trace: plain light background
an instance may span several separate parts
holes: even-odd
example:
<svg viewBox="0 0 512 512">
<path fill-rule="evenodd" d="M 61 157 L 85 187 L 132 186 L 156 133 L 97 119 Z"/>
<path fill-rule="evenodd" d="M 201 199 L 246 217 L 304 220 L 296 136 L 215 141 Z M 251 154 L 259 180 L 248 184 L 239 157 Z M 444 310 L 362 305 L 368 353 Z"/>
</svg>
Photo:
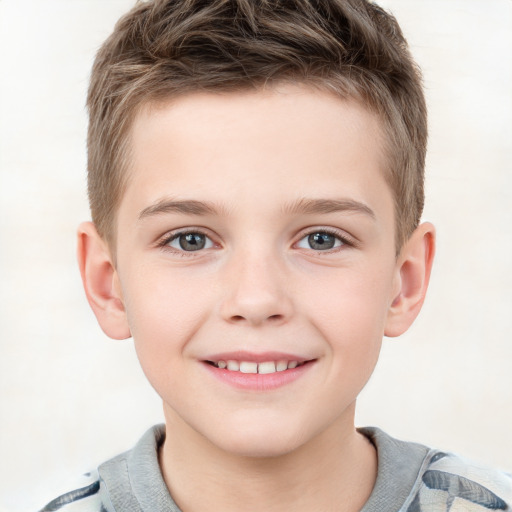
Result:
<svg viewBox="0 0 512 512">
<path fill-rule="evenodd" d="M 151 424 L 162 421 L 160 401 L 143 376 L 130 341 L 110 341 L 102 334 L 84 298 L 75 259 L 75 229 L 79 222 L 89 218 L 85 189 L 86 118 L 84 105 L 89 72 L 96 49 L 113 28 L 115 20 L 133 4 L 132 0 L 0 0 L 0 491 L 0 510 L 35 510 L 66 487 L 67 481 L 131 446 Z M 380 2 L 397 16 L 423 72 L 430 113 L 430 140 L 427 167 L 427 203 L 424 218 L 435 223 L 438 230 L 438 250 L 430 290 L 424 309 L 413 328 L 399 339 L 385 340 L 380 363 L 359 401 L 358 425 L 376 424 L 397 437 L 455 451 L 488 464 L 512 470 L 512 268 L 512 0 L 387 0 Z"/>
</svg>

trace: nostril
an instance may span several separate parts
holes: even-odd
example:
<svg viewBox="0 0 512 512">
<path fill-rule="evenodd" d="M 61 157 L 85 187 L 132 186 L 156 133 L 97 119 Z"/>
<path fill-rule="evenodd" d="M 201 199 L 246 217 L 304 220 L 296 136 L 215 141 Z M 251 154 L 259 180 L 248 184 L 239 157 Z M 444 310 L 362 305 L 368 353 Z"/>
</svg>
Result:
<svg viewBox="0 0 512 512">
<path fill-rule="evenodd" d="M 234 323 L 241 323 L 245 322 L 254 323 L 258 323 L 268 321 L 266 322 L 277 323 L 282 322 L 285 316 L 281 314 L 276 314 L 264 317 L 257 319 L 253 316 L 249 315 L 247 317 L 243 315 L 232 315 L 228 320 Z"/>
</svg>

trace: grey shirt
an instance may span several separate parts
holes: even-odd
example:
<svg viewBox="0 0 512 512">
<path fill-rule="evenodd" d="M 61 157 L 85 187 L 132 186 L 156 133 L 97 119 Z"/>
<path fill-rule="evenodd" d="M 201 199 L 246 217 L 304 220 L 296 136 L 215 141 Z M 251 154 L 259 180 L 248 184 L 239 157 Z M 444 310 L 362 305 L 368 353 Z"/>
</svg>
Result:
<svg viewBox="0 0 512 512">
<path fill-rule="evenodd" d="M 454 455 L 438 451 L 419 444 L 400 441 L 393 438 L 375 427 L 358 429 L 376 446 L 378 457 L 378 472 L 374 489 L 361 512 L 480 512 L 488 510 L 509 510 L 512 502 L 512 477 L 505 473 L 478 466 Z M 102 464 L 95 473 L 90 475 L 90 483 L 52 501 L 41 512 L 53 511 L 72 512 L 74 504 L 80 503 L 80 512 L 181 512 L 171 496 L 161 474 L 158 461 L 158 449 L 165 437 L 165 430 L 162 424 L 147 431 L 134 448 Z"/>
</svg>

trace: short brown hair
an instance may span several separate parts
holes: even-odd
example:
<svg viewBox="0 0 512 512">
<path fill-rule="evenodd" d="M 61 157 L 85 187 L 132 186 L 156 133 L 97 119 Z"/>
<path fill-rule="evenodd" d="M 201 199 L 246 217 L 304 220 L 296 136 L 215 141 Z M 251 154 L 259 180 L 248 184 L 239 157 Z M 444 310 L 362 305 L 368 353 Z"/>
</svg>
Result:
<svg viewBox="0 0 512 512">
<path fill-rule="evenodd" d="M 411 56 L 399 26 L 394 17 L 370 1 L 362 0 L 154 0 L 140 2 L 118 22 L 112 34 L 99 50 L 93 67 L 88 97 L 89 122 L 88 143 L 88 187 L 92 216 L 99 232 L 112 246 L 115 242 L 115 217 L 128 178 L 127 137 L 133 118 L 144 104 L 194 91 L 238 91 L 252 89 L 287 81 L 301 82 L 336 94 L 343 98 L 355 98 L 379 116 L 386 136 L 388 165 L 386 178 L 394 195 L 397 251 L 419 223 L 424 201 L 424 168 L 427 134 L 426 109 L 420 73 Z"/>
</svg>

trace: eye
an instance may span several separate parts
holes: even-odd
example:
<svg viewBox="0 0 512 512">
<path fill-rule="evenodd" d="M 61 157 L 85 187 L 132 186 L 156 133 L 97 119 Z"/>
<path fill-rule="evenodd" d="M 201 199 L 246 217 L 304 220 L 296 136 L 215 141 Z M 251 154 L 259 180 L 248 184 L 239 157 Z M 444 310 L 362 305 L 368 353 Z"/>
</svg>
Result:
<svg viewBox="0 0 512 512">
<path fill-rule="evenodd" d="M 316 251 L 324 251 L 340 247 L 346 243 L 342 238 L 332 233 L 325 231 L 317 231 L 307 235 L 300 240 L 297 245 L 300 248 L 308 249 L 312 249 Z"/>
<path fill-rule="evenodd" d="M 191 252 L 213 247 L 213 241 L 204 234 L 199 232 L 182 232 L 174 235 L 172 237 L 165 245 L 177 250 Z"/>
</svg>

